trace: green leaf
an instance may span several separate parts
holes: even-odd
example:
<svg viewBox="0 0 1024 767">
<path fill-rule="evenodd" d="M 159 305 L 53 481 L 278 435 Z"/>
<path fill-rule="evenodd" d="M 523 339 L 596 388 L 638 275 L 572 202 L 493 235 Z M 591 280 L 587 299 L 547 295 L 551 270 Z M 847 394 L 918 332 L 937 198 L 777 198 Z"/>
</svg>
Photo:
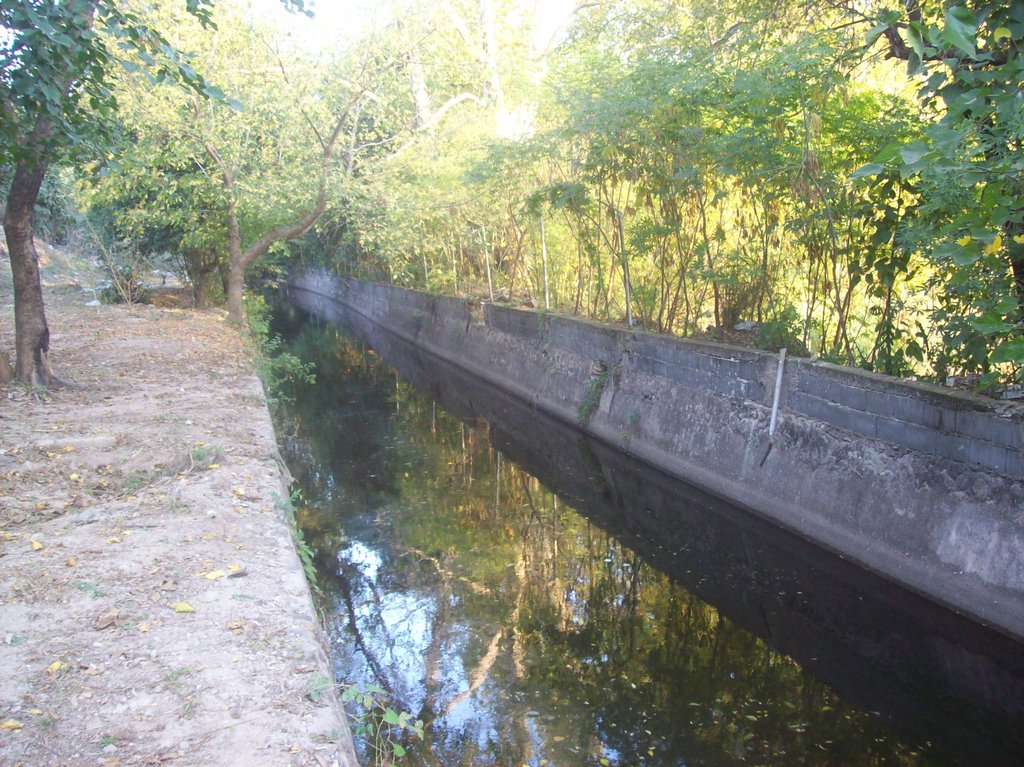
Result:
<svg viewBox="0 0 1024 767">
<path fill-rule="evenodd" d="M 405 756 L 407 752 L 400 744 L 394 742 L 393 747 L 394 756 L 399 758 Z"/>
<path fill-rule="evenodd" d="M 399 725 L 401 720 L 398 714 L 391 708 L 387 708 L 383 718 L 384 722 L 390 725 Z"/>
<path fill-rule="evenodd" d="M 850 176 L 851 180 L 870 177 L 877 175 L 885 170 L 886 165 L 876 162 L 872 162 L 861 167 L 854 171 Z"/>
<path fill-rule="evenodd" d="M 921 30 L 921 24 L 916 22 L 909 25 L 906 30 L 906 38 L 907 42 L 911 48 L 917 55 L 919 59 L 924 59 L 924 42 Z"/>
<path fill-rule="evenodd" d="M 899 151 L 899 155 L 905 165 L 912 165 L 918 162 L 927 156 L 930 150 L 928 146 L 921 141 L 915 141 L 903 147 Z"/>
<path fill-rule="evenodd" d="M 971 324 L 975 330 L 984 335 L 989 335 L 1008 332 L 1014 329 L 1014 325 L 1006 322 L 1001 318 L 991 317 L 988 316 L 973 320 L 972 319 Z"/>
<path fill-rule="evenodd" d="M 988 359 L 994 363 L 1003 363 L 1024 364 L 1024 338 L 1014 338 L 1004 342 L 995 348 Z"/>
<path fill-rule="evenodd" d="M 973 13 L 966 8 L 955 6 L 947 10 L 945 17 L 946 26 L 942 33 L 942 40 L 967 55 L 972 57 L 976 55 L 975 37 L 977 29 L 977 24 Z"/>
<path fill-rule="evenodd" d="M 997 42 L 1001 41 L 1003 39 L 1012 39 L 1012 34 L 1009 28 L 1003 26 L 996 29 L 993 36 L 994 41 Z"/>
<path fill-rule="evenodd" d="M 866 38 L 866 45 L 870 47 L 872 45 L 883 35 L 890 26 L 888 23 L 879 23 L 868 31 Z"/>
</svg>

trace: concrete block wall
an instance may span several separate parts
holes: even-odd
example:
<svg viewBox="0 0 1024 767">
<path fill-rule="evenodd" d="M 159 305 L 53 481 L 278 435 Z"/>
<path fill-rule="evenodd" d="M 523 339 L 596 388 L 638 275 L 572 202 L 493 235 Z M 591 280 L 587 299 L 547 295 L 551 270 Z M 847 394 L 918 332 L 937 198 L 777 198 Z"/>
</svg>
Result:
<svg viewBox="0 0 1024 767">
<path fill-rule="evenodd" d="M 783 380 L 782 411 L 808 418 L 854 434 L 897 445 L 906 449 L 975 465 L 1008 476 L 1024 479 L 1024 406 L 998 402 L 964 393 L 811 360 L 787 358 Z M 761 351 L 626 330 L 583 320 L 490 304 L 484 305 L 484 324 L 491 331 L 542 344 L 580 358 L 581 369 L 601 360 L 608 365 L 625 365 L 640 374 L 659 376 L 689 388 L 771 407 L 778 356 Z M 417 335 L 429 327 L 434 333 L 465 332 L 475 319 L 468 303 L 462 299 L 434 295 L 390 285 L 351 282 L 340 289 L 377 319 L 399 318 Z M 329 293 L 337 290 L 335 277 L 320 275 L 317 287 Z"/>
<path fill-rule="evenodd" d="M 930 385 L 894 379 L 864 371 L 804 360 L 793 360 L 791 373 L 786 380 L 785 406 L 789 411 L 822 421 L 851 432 L 902 446 L 908 449 L 980 466 L 1008 476 L 1024 477 L 1024 407 L 995 401 Z"/>
</svg>

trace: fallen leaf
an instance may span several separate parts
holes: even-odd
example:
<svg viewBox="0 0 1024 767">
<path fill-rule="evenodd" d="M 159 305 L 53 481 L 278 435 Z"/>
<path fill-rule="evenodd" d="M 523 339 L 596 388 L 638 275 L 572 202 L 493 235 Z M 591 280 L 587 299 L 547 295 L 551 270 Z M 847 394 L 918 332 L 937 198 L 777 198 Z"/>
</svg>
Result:
<svg viewBox="0 0 1024 767">
<path fill-rule="evenodd" d="M 240 487 L 236 487 L 234 488 L 233 489 L 233 493 L 239 496 L 243 496 L 246 494 L 246 490 L 244 488 Z"/>
<path fill-rule="evenodd" d="M 235 564 L 230 564 L 227 569 L 231 571 L 232 572 L 236 572 L 240 570 L 241 569 L 239 565 Z"/>
<path fill-rule="evenodd" d="M 68 665 L 64 662 L 60 661 L 55 661 L 47 668 L 46 673 L 51 676 L 57 676 L 61 672 L 67 669 Z"/>
<path fill-rule="evenodd" d="M 33 716 L 40 716 L 44 714 L 43 710 L 37 708 L 33 708 L 28 710 L 28 713 Z"/>
<path fill-rule="evenodd" d="M 222 570 L 215 570 L 215 571 L 200 573 L 200 577 L 201 576 L 209 580 L 217 580 L 225 576 L 225 572 Z"/>
<path fill-rule="evenodd" d="M 103 630 L 112 626 L 116 625 L 119 615 L 119 610 L 113 610 L 102 614 L 97 617 L 94 624 L 94 628 L 97 630 Z"/>
<path fill-rule="evenodd" d="M 115 536 L 108 539 L 108 543 L 113 544 L 117 544 L 121 543 L 121 539 L 119 537 Z"/>
<path fill-rule="evenodd" d="M 208 465 L 209 470 L 210 469 L 218 469 L 222 466 L 221 465 L 217 463 L 212 463 Z"/>
<path fill-rule="evenodd" d="M 212 533 L 205 533 L 201 538 L 205 541 L 212 541 L 216 539 L 216 535 Z"/>
<path fill-rule="evenodd" d="M 13 731 L 17 731 L 22 729 L 23 725 L 20 721 L 13 719 L 7 719 L 0 723 L 0 729 L 4 730 Z"/>
<path fill-rule="evenodd" d="M 68 476 L 70 480 L 75 482 L 79 481 L 81 477 L 78 473 L 73 473 Z"/>
<path fill-rule="evenodd" d="M 70 453 L 75 451 L 76 447 L 73 445 L 69 444 L 64 447 L 63 450 L 64 453 Z"/>
<path fill-rule="evenodd" d="M 150 627 L 147 622 L 142 622 L 137 625 L 137 630 L 141 633 L 147 633 L 150 631 Z"/>
<path fill-rule="evenodd" d="M 235 620 L 227 624 L 227 628 L 236 634 L 240 634 L 245 628 L 245 623 L 239 620 Z"/>
<path fill-rule="evenodd" d="M 40 501 L 35 504 L 35 511 L 42 511 L 48 509 L 48 503 L 45 501 Z"/>
<path fill-rule="evenodd" d="M 43 544 L 39 543 L 38 541 L 32 540 L 31 543 L 31 547 L 33 551 L 38 551 L 44 548 Z"/>
<path fill-rule="evenodd" d="M 174 605 L 173 608 L 176 613 L 194 613 L 195 609 L 189 604 L 184 602 L 179 602 Z"/>
<path fill-rule="evenodd" d="M 71 557 L 66 560 L 65 565 L 69 567 L 73 567 L 78 564 L 77 563 L 77 559 L 75 557 Z"/>
</svg>

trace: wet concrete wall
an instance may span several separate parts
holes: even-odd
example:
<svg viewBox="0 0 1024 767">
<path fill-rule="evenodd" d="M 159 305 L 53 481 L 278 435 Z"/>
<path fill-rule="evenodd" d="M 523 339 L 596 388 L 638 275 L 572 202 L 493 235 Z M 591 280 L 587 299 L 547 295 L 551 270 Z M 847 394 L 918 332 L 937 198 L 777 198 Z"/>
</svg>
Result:
<svg viewBox="0 0 1024 767">
<path fill-rule="evenodd" d="M 777 428 L 770 453 L 768 433 L 778 365 L 777 355 L 721 345 L 675 339 L 590 322 L 491 305 L 472 307 L 464 301 L 310 272 L 291 280 L 291 298 L 300 306 L 327 319 L 341 319 L 345 306 L 424 349 L 518 396 L 532 406 L 662 470 L 736 504 L 798 535 L 1021 641 L 1024 632 L 1024 410 L 1010 405 L 809 360 L 788 360 L 784 366 Z"/>
</svg>

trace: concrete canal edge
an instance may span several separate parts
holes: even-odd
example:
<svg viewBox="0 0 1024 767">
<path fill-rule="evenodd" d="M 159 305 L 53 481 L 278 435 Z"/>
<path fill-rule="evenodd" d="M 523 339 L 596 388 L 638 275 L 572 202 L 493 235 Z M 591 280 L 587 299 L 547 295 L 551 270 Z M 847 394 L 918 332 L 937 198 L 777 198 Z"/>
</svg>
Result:
<svg viewBox="0 0 1024 767">
<path fill-rule="evenodd" d="M 290 299 L 301 308 L 326 319 L 341 321 L 353 311 L 433 354 L 519 396 L 533 406 L 653 466 L 734 503 L 911 590 L 1020 641 L 1024 641 L 1024 407 L 803 358 L 786 360 L 782 373 L 777 424 L 769 451 L 769 429 L 780 357 L 760 351 L 667 337 L 582 320 L 488 304 L 479 309 L 462 300 L 343 278 L 313 270 L 289 280 Z"/>
</svg>

